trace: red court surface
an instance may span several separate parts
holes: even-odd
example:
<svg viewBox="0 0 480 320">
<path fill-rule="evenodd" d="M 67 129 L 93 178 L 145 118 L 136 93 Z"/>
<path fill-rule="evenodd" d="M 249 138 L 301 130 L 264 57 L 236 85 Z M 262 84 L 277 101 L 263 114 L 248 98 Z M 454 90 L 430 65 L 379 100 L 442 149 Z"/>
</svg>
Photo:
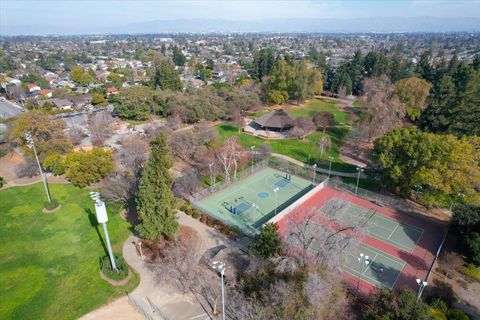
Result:
<svg viewBox="0 0 480 320">
<path fill-rule="evenodd" d="M 341 198 L 361 208 L 376 210 L 376 213 L 395 220 L 401 223 L 408 224 L 424 230 L 411 252 L 386 242 L 382 241 L 367 234 L 363 237 L 362 243 L 399 259 L 405 262 L 405 266 L 399 275 L 393 288 L 410 287 L 417 290 L 416 278 L 424 279 L 434 259 L 434 257 L 440 245 L 445 234 L 445 230 L 441 227 L 429 221 L 424 220 L 405 213 L 394 211 L 386 207 L 382 207 L 365 199 L 328 187 L 324 187 L 310 197 L 294 211 L 281 218 L 278 223 L 280 233 L 285 236 L 287 229 L 287 222 L 293 220 L 302 219 L 302 214 L 308 214 L 310 208 L 320 208 L 327 202 L 334 197 Z M 369 295 L 376 289 L 375 285 L 361 279 L 359 290 L 362 294 Z M 349 285 L 356 289 L 359 278 L 348 272 L 343 271 L 342 273 Z M 315 217 L 316 222 L 327 225 L 331 228 L 339 227 L 329 223 L 328 219 L 320 217 Z"/>
</svg>

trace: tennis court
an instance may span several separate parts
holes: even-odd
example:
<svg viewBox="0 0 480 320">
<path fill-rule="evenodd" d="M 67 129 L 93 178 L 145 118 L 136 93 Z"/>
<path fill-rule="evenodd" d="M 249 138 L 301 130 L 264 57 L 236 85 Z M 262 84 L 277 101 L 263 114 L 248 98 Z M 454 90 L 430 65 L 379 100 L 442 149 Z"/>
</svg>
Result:
<svg viewBox="0 0 480 320">
<path fill-rule="evenodd" d="M 333 217 L 325 214 L 332 211 L 332 207 L 336 206 L 335 218 L 337 218 L 339 223 L 347 225 L 351 223 L 365 222 L 366 233 L 378 239 L 391 244 L 405 250 L 412 252 L 416 244 L 423 233 L 423 229 L 395 220 L 380 214 L 377 214 L 375 210 L 363 208 L 355 205 L 343 199 L 337 198 L 332 198 L 320 208 L 319 213 L 326 216 L 331 219 Z M 342 206 L 341 203 L 348 204 Z"/>
<path fill-rule="evenodd" d="M 342 257 L 342 270 L 353 275 L 378 287 L 386 287 L 390 289 L 394 287 L 396 282 L 406 263 L 399 259 L 386 253 L 369 246 L 361 244 L 358 253 L 347 252 Z M 365 260 L 358 260 L 360 256 L 361 252 L 364 258 L 368 255 L 368 264 L 365 264 Z"/>
<path fill-rule="evenodd" d="M 196 206 L 206 213 L 223 222 L 231 226 L 235 226 L 243 232 L 247 234 L 252 234 L 256 229 L 296 200 L 313 188 L 311 181 L 295 176 L 288 174 L 278 170 L 267 167 L 241 180 L 232 184 L 228 187 L 212 194 L 196 202 Z"/>
</svg>

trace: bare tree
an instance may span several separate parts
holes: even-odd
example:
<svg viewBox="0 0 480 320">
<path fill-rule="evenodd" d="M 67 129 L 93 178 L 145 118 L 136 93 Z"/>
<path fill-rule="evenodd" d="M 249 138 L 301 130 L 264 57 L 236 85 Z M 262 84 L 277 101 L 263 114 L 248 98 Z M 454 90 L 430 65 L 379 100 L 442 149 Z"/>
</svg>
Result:
<svg viewBox="0 0 480 320">
<path fill-rule="evenodd" d="M 204 121 L 201 122 L 195 126 L 194 131 L 196 137 L 199 145 L 208 145 L 210 144 L 217 139 L 218 135 L 218 134 L 214 127 L 211 126 L 208 122 Z"/>
<path fill-rule="evenodd" d="M 171 116 L 167 117 L 167 127 L 171 129 L 172 130 L 176 130 L 180 128 L 183 122 L 182 117 L 178 114 L 174 114 Z"/>
<path fill-rule="evenodd" d="M 98 112 L 92 114 L 89 119 L 88 124 L 88 128 L 90 133 L 91 141 L 94 146 L 103 146 L 104 142 L 109 138 L 110 138 L 113 133 L 113 126 L 114 120 L 112 116 L 107 112 Z"/>
<path fill-rule="evenodd" d="M 337 91 L 337 94 L 339 98 L 345 98 L 347 94 L 347 87 L 343 85 L 339 87 Z"/>
<path fill-rule="evenodd" d="M 68 133 L 67 135 L 69 139 L 73 145 L 78 146 L 86 136 L 86 135 L 81 127 L 74 125 L 76 126 L 73 126 L 68 129 Z"/>
<path fill-rule="evenodd" d="M 36 176 L 40 174 L 37 164 L 34 160 L 28 157 L 25 157 L 25 162 L 20 164 L 15 167 L 15 174 L 20 178 L 24 177 L 28 177 L 30 178 L 34 176 Z"/>
<path fill-rule="evenodd" d="M 140 172 L 146 160 L 148 159 L 149 149 L 147 141 L 137 136 L 130 136 L 121 141 L 122 146 L 116 156 L 116 160 L 118 167 L 122 170 L 131 172 L 134 176 L 139 177 Z"/>
<path fill-rule="evenodd" d="M 178 177 L 175 181 L 173 187 L 173 191 L 176 196 L 181 197 L 185 197 L 193 194 L 197 190 L 199 183 L 199 179 L 196 169 L 185 171 L 182 176 Z"/>
<path fill-rule="evenodd" d="M 233 170 L 233 177 L 235 180 L 239 162 L 245 156 L 245 152 L 241 148 L 237 138 L 235 137 L 230 137 L 224 140 L 224 144 L 218 149 L 216 153 L 216 157 L 219 163 L 222 166 L 225 176 L 226 183 L 231 180 L 231 174 Z"/>
<path fill-rule="evenodd" d="M 331 148 L 331 138 L 328 136 L 323 136 L 316 142 L 321 157 L 322 157 L 324 152 L 327 150 L 329 151 Z"/>
<path fill-rule="evenodd" d="M 116 171 L 110 176 L 105 179 L 105 185 L 102 189 L 102 196 L 109 201 L 115 203 L 120 203 L 124 205 L 128 205 L 130 201 L 134 198 L 138 191 L 138 179 L 133 175 L 126 172 L 120 172 Z"/>
<path fill-rule="evenodd" d="M 185 161 L 190 161 L 198 145 L 198 141 L 192 132 L 188 131 L 178 132 L 171 135 L 169 142 L 170 147 L 174 156 Z"/>
<path fill-rule="evenodd" d="M 313 121 L 317 128 L 318 129 L 322 129 L 325 134 L 326 129 L 329 127 L 335 126 L 336 122 L 333 114 L 329 112 L 325 111 L 321 111 L 316 113 L 313 118 Z"/>
<path fill-rule="evenodd" d="M 242 111 L 237 107 L 235 106 L 231 106 L 229 109 L 229 113 L 231 120 L 234 125 L 238 127 L 239 132 L 240 132 L 244 125 L 244 119 L 242 115 Z"/>
<path fill-rule="evenodd" d="M 366 79 L 364 83 L 364 91 L 365 93 L 361 100 L 365 111 L 360 122 L 360 129 L 366 133 L 370 142 L 391 130 L 402 126 L 405 115 L 405 109 L 401 104 L 395 93 L 395 86 L 391 84 L 389 80 L 386 76 Z"/>
<path fill-rule="evenodd" d="M 295 119 L 294 123 L 294 127 L 292 129 L 292 133 L 302 139 L 304 139 L 306 135 L 315 130 L 315 126 L 311 119 L 304 117 L 300 117 Z"/>
</svg>

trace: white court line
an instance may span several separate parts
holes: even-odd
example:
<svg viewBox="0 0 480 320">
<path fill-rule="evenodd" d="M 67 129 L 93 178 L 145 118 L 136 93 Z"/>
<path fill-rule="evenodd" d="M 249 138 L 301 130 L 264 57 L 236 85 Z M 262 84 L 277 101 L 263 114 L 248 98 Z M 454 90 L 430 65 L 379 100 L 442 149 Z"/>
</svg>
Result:
<svg viewBox="0 0 480 320">
<path fill-rule="evenodd" d="M 392 289 L 395 288 L 396 283 L 398 280 L 406 265 L 406 263 L 404 263 L 401 270 L 400 271 L 397 275 L 397 276 L 392 286 Z"/>
<path fill-rule="evenodd" d="M 390 240 L 391 237 L 397 229 L 400 224 L 396 224 L 398 225 L 396 226 L 388 237 L 387 240 Z"/>
</svg>

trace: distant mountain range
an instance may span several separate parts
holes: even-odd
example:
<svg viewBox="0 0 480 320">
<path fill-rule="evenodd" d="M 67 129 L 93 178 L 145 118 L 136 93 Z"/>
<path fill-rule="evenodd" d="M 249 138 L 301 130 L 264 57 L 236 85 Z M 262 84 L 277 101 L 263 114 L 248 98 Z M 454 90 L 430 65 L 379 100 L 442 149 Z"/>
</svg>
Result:
<svg viewBox="0 0 480 320">
<path fill-rule="evenodd" d="M 371 18 L 341 19 L 291 19 L 238 21 L 215 19 L 191 19 L 159 20 L 130 24 L 114 27 L 93 27 L 83 26 L 78 28 L 52 25 L 0 25 L 0 35 L 57 35 L 80 34 L 110 34 L 179 33 L 232 32 L 290 32 L 303 33 L 308 32 L 331 33 L 392 33 L 415 32 L 480 32 L 480 18 L 448 18 L 426 17 L 373 17 Z"/>
</svg>

